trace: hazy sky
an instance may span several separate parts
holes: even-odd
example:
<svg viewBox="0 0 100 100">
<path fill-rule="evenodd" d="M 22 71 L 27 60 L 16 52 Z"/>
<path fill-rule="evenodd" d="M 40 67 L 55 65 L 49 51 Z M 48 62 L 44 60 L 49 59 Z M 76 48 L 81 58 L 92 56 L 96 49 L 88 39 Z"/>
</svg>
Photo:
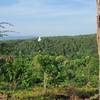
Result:
<svg viewBox="0 0 100 100">
<path fill-rule="evenodd" d="M 35 34 L 42 35 L 65 35 L 80 34 L 95 33 L 96 31 L 96 0 L 0 0 L 0 21 L 5 21 L 10 22 L 15 25 L 14 28 L 16 31 L 24 33 L 31 34 L 35 32 Z"/>
</svg>

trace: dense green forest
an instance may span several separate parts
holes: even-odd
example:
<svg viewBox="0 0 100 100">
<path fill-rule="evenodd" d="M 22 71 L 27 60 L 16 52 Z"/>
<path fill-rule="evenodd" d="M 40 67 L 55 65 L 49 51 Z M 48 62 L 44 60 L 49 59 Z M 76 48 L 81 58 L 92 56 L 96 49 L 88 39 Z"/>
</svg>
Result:
<svg viewBox="0 0 100 100">
<path fill-rule="evenodd" d="M 98 62 L 98 57 L 96 39 L 96 35 L 81 35 L 79 36 L 68 36 L 48 37 L 42 37 L 42 38 L 41 42 L 38 42 L 36 38 L 24 40 L 18 40 L 0 41 L 0 89 L 1 93 L 11 94 L 15 94 L 17 97 L 30 96 L 38 97 L 45 94 L 45 98 L 48 97 L 48 99 L 43 99 L 41 96 L 39 100 L 49 100 L 49 97 L 54 97 L 56 98 L 56 94 L 58 97 L 58 93 L 61 97 L 63 95 L 62 99 L 56 99 L 58 100 L 66 100 L 63 98 L 68 98 L 68 96 L 73 96 L 73 94 L 78 97 L 81 98 L 88 98 L 92 100 L 98 100 L 92 98 L 97 98 L 98 94 L 98 69 L 99 71 Z M 22 95 L 21 91 L 24 91 Z M 66 99 L 70 100 L 72 99 Z"/>
</svg>

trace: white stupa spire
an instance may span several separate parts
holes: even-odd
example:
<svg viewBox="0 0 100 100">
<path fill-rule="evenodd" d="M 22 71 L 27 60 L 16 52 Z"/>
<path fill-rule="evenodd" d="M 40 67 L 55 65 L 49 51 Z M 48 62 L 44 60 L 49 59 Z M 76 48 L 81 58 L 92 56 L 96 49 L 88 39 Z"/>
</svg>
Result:
<svg viewBox="0 0 100 100">
<path fill-rule="evenodd" d="M 41 37 L 39 37 L 38 40 L 39 43 L 41 41 Z"/>
</svg>

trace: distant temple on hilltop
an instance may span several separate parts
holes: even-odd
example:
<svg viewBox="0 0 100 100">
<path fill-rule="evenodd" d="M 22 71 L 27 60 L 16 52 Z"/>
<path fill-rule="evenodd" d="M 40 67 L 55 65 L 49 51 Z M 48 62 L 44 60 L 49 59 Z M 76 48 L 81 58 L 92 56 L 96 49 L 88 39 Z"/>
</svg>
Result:
<svg viewBox="0 0 100 100">
<path fill-rule="evenodd" d="M 41 37 L 39 37 L 38 40 L 39 43 L 41 41 Z"/>
</svg>

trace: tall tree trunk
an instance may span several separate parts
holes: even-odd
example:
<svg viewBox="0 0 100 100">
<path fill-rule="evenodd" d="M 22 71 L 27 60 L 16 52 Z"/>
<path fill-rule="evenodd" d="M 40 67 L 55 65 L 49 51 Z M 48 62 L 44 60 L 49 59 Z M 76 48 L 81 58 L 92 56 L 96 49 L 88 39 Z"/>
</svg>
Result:
<svg viewBox="0 0 100 100">
<path fill-rule="evenodd" d="M 100 30 L 98 31 L 97 32 L 97 38 L 98 50 L 99 62 L 99 100 L 100 100 Z"/>
<path fill-rule="evenodd" d="M 48 73 L 44 72 L 44 94 L 48 93 L 47 92 L 47 74 Z"/>
<path fill-rule="evenodd" d="M 100 100 L 100 0 L 96 0 L 97 4 L 97 39 L 98 49 L 99 61 L 99 100 Z"/>
</svg>

